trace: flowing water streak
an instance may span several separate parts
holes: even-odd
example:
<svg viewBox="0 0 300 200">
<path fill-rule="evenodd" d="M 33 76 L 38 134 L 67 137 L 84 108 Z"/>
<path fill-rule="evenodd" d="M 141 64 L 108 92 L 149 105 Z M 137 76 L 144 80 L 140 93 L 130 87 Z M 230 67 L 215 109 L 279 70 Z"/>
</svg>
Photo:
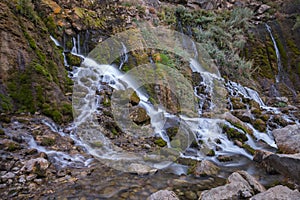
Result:
<svg viewBox="0 0 300 200">
<path fill-rule="evenodd" d="M 281 77 L 280 77 L 282 70 L 282 66 L 280 54 L 279 49 L 278 49 L 276 41 L 272 33 L 272 31 L 271 27 L 267 24 L 265 24 L 267 31 L 268 31 L 273 43 L 275 49 L 277 60 L 278 74 L 276 76 L 276 83 L 279 83 L 281 80 L 280 81 Z"/>
<path fill-rule="evenodd" d="M 122 42 L 121 41 L 122 46 L 122 50 L 120 54 L 120 64 L 119 69 L 121 70 L 124 64 L 128 62 L 127 48 L 126 47 L 124 43 Z"/>
</svg>

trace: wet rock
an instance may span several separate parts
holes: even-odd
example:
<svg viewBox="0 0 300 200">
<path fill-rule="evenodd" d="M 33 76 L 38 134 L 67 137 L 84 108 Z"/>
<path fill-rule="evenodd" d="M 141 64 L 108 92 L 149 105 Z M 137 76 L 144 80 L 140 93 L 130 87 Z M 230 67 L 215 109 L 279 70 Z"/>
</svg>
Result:
<svg viewBox="0 0 300 200">
<path fill-rule="evenodd" d="M 286 154 L 293 153 L 300 153 L 300 125 L 290 125 L 283 128 L 274 130 L 272 133 L 275 139 L 277 145 L 279 149 L 282 153 L 288 153 Z"/>
<path fill-rule="evenodd" d="M 147 200 L 179 200 L 179 199 L 176 194 L 172 191 L 165 190 L 161 190 L 157 192 L 156 192 L 147 198 Z"/>
<path fill-rule="evenodd" d="M 223 118 L 229 122 L 236 127 L 241 129 L 246 133 L 251 134 L 249 135 L 253 135 L 253 130 L 246 124 L 236 117 L 231 114 L 232 113 L 226 112 L 227 113 L 223 114 Z"/>
<path fill-rule="evenodd" d="M 252 118 L 251 112 L 247 110 L 234 110 L 233 113 L 233 115 L 240 119 L 242 121 L 248 123 L 250 123 Z"/>
<path fill-rule="evenodd" d="M 211 162 L 207 160 L 203 160 L 201 163 L 197 163 L 193 170 L 192 169 L 192 174 L 194 174 L 196 176 L 206 176 L 217 175 L 220 169 L 220 168 Z"/>
<path fill-rule="evenodd" d="M 249 198 L 253 196 L 256 192 L 263 191 L 263 186 L 259 186 L 261 185 L 252 177 L 246 172 L 245 171 L 241 171 L 239 172 L 235 172 L 228 177 L 228 184 L 202 192 L 200 198 L 198 199 L 204 200 L 221 199 L 225 200 L 226 199 L 240 199 Z"/>
<path fill-rule="evenodd" d="M 25 171 L 25 172 L 37 174 L 39 176 L 45 176 L 46 170 L 49 167 L 50 163 L 46 159 L 42 158 L 37 158 L 33 159 L 26 161 L 25 165 L 22 167 L 21 171 Z"/>
<path fill-rule="evenodd" d="M 274 187 L 273 187 L 264 192 L 258 194 L 252 197 L 251 200 L 257 200 L 274 199 L 291 199 L 289 200 L 296 199 L 300 199 L 300 194 L 298 190 L 292 190 L 285 186 L 279 185 Z"/>
<path fill-rule="evenodd" d="M 135 91 L 134 91 L 130 97 L 130 103 L 134 106 L 139 104 L 140 100 L 140 99 Z"/>
<path fill-rule="evenodd" d="M 132 112 L 129 114 L 131 119 L 132 119 L 132 121 L 139 125 L 145 125 L 150 124 L 150 118 L 147 114 L 146 110 L 140 107 L 135 107 L 137 108 L 134 108 Z"/>
<path fill-rule="evenodd" d="M 157 172 L 157 169 L 155 169 L 145 165 L 134 163 L 133 163 L 128 167 L 128 171 L 131 173 L 137 174 L 140 175 L 153 174 Z"/>
<path fill-rule="evenodd" d="M 80 66 L 81 62 L 81 58 L 77 56 L 70 53 L 66 53 L 66 58 L 69 65 L 74 66 Z"/>
<path fill-rule="evenodd" d="M 300 179 L 300 154 L 295 154 L 291 155 L 287 154 L 274 154 L 270 152 L 263 151 L 257 150 L 254 157 L 254 161 L 256 161 L 262 164 L 267 170 L 268 171 L 276 171 L 282 174 L 287 177 L 289 177 L 293 179 L 297 182 L 299 183 Z"/>
<path fill-rule="evenodd" d="M 265 132 L 266 131 L 266 127 L 267 127 L 265 122 L 261 119 L 255 119 L 253 122 L 253 124 L 254 128 L 261 132 Z"/>
</svg>

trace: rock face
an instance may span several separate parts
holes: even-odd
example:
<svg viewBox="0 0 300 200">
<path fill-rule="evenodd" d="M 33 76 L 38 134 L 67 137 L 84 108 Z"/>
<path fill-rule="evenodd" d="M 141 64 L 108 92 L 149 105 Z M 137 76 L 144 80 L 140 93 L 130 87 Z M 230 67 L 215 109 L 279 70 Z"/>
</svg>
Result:
<svg viewBox="0 0 300 200">
<path fill-rule="evenodd" d="M 297 182 L 299 182 L 300 180 L 300 154 L 295 154 L 291 155 L 287 154 L 275 154 L 268 152 L 261 151 L 257 151 L 254 157 L 254 160 L 259 162 L 261 163 L 270 171 L 274 170 L 284 175 L 293 179 Z"/>
<path fill-rule="evenodd" d="M 47 27 L 35 11 L 31 1 L 15 1 L 11 2 L 5 1 L 1 1 L 0 6 L 0 11 L 1 15 L 0 24 L 1 47 L 0 56 L 1 60 L 0 65 L 0 112 L 32 112 L 39 111 L 53 118 L 57 122 L 61 122 L 64 120 L 69 120 L 72 113 L 71 109 L 70 102 L 64 94 L 71 89 L 68 82 L 67 75 L 62 60 L 61 54 L 50 39 L 50 35 Z M 63 116 L 70 115 L 67 118 Z"/>
<path fill-rule="evenodd" d="M 281 185 L 273 187 L 266 191 L 256 195 L 249 199 L 253 200 L 257 200 L 274 199 L 300 199 L 300 194 L 298 190 L 292 190 L 285 186 L 281 186 Z"/>
<path fill-rule="evenodd" d="M 179 199 L 176 194 L 172 191 L 165 190 L 161 190 L 153 194 L 149 197 L 148 196 L 147 200 L 179 200 Z"/>
<path fill-rule="evenodd" d="M 300 153 L 300 125 L 290 125 L 281 129 L 277 129 L 272 132 L 275 139 L 276 143 L 278 147 L 281 152 L 289 154 L 290 153 Z"/>
<path fill-rule="evenodd" d="M 265 191 L 264 187 L 259 183 L 245 171 L 238 171 L 240 172 L 235 172 L 228 177 L 228 184 L 206 191 L 202 192 L 200 198 L 198 199 L 205 200 L 210 200 L 214 199 L 218 200 L 223 199 L 221 200 L 230 199 L 240 199 L 249 198 L 253 196 L 254 194 Z"/>
</svg>

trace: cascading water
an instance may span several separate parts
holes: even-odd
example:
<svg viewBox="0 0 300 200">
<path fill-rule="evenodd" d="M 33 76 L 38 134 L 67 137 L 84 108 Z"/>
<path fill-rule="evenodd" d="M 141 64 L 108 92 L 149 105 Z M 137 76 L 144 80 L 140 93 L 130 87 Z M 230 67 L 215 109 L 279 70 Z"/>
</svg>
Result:
<svg viewBox="0 0 300 200">
<path fill-rule="evenodd" d="M 277 60 L 278 74 L 276 76 L 276 83 L 279 83 L 281 80 L 281 75 L 283 68 L 282 66 L 280 53 L 276 43 L 276 41 L 272 33 L 272 31 L 271 27 L 267 24 L 265 24 L 267 31 L 268 31 L 273 43 L 275 49 Z"/>
<path fill-rule="evenodd" d="M 122 44 L 122 50 L 120 54 L 120 62 L 119 69 L 121 70 L 124 64 L 128 62 L 128 60 L 127 49 L 124 43 L 120 43 Z"/>
<path fill-rule="evenodd" d="M 95 131 L 94 127 L 99 126 L 94 120 L 94 116 L 99 114 L 99 106 L 101 107 L 102 100 L 100 96 L 95 95 L 97 90 L 99 94 L 107 85 L 116 91 L 130 88 L 134 89 L 140 99 L 139 106 L 144 108 L 150 118 L 151 128 L 150 134 L 144 136 L 149 136 L 158 135 L 167 142 L 167 147 L 172 149 L 172 144 L 163 125 L 167 119 L 176 118 L 177 121 L 182 121 L 184 125 L 185 133 L 189 132 L 191 140 L 196 142 L 199 147 L 195 149 L 188 146 L 182 151 L 181 156 L 196 159 L 207 159 L 207 150 L 213 150 L 216 154 L 209 159 L 216 161 L 217 156 L 224 155 L 241 155 L 251 160 L 252 156 L 242 148 L 234 144 L 223 132 L 222 127 L 224 124 L 235 129 L 230 123 L 223 119 L 201 117 L 203 113 L 203 105 L 206 100 L 208 103 L 208 110 L 214 110 L 217 106 L 219 102 L 212 101 L 215 91 L 215 86 L 226 88 L 229 96 L 234 96 L 238 94 L 255 101 L 262 107 L 266 107 L 256 91 L 242 86 L 233 82 L 224 83 L 224 79 L 220 78 L 219 73 L 213 74 L 206 71 L 197 60 L 198 52 L 195 43 L 193 47 L 194 57 L 190 59 L 190 67 L 193 72 L 199 74 L 202 78 L 200 83 L 191 89 L 195 96 L 199 100 L 198 117 L 188 117 L 184 115 L 177 116 L 168 112 L 162 107 L 155 107 L 149 100 L 149 95 L 139 89 L 140 85 L 136 81 L 134 74 L 126 75 L 120 70 L 124 64 L 128 59 L 126 46 L 122 42 L 120 52 L 120 64 L 117 68 L 110 65 L 101 65 L 92 59 L 81 55 L 84 59 L 81 67 L 76 69 L 73 73 L 73 78 L 75 78 L 75 88 L 81 88 L 77 91 L 81 98 L 72 100 L 82 102 L 83 107 L 74 108 L 79 112 L 75 114 L 74 131 L 77 136 L 73 135 L 75 140 L 79 139 L 80 143 L 93 155 L 103 160 L 117 162 L 135 161 L 149 164 L 149 162 L 133 153 L 126 152 L 114 145 L 112 141 L 105 136 L 105 130 L 98 128 Z M 255 131 L 254 127 L 250 126 L 254 131 L 256 139 L 262 140 L 271 146 L 275 147 L 273 138 L 269 135 Z M 255 140 L 247 135 L 249 140 L 245 143 L 255 149 L 263 148 Z M 77 54 L 78 52 L 77 44 L 79 39 L 73 38 L 74 42 L 72 53 Z M 135 134 L 126 129 L 126 122 L 122 130 L 128 134 Z M 160 164 L 155 161 L 151 166 L 160 167 L 165 165 Z M 80 132 L 81 127 L 92 127 L 84 132 Z M 205 87 L 204 93 L 199 92 L 199 87 Z M 221 97 L 222 101 L 227 100 L 226 97 Z M 95 147 L 96 143 L 102 145 Z M 188 41 L 183 42 L 188 44 Z"/>
</svg>

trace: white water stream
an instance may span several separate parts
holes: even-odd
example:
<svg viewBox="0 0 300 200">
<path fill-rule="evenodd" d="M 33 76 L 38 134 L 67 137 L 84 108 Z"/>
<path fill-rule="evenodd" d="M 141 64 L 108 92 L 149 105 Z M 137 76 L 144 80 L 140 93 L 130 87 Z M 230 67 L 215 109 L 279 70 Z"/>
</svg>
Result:
<svg viewBox="0 0 300 200">
<path fill-rule="evenodd" d="M 134 89 L 140 99 L 139 106 L 145 109 L 148 115 L 151 119 L 152 135 L 158 135 L 164 139 L 167 143 L 169 148 L 173 147 L 164 129 L 164 124 L 167 118 L 177 118 L 185 124 L 186 131 L 192 133 L 193 137 L 191 140 L 195 139 L 200 148 L 196 150 L 188 148 L 181 152 L 181 156 L 196 159 L 206 159 L 207 149 L 212 149 L 216 153 L 213 159 L 220 155 L 241 155 L 252 160 L 252 155 L 229 140 L 221 127 L 222 124 L 230 124 L 223 119 L 200 117 L 202 113 L 202 100 L 208 99 L 206 94 L 197 95 L 196 88 L 194 88 L 195 97 L 199 99 L 199 110 L 198 108 L 199 117 L 190 118 L 184 115 L 176 116 L 168 112 L 162 107 L 156 107 L 149 102 L 149 95 L 139 89 L 140 86 L 132 75 L 125 74 L 121 71 L 122 67 L 128 60 L 126 45 L 122 44 L 120 66 L 104 65 L 99 64 L 90 58 L 79 55 L 84 59 L 80 68 L 77 68 L 73 75 L 76 91 L 74 91 L 76 97 L 80 94 L 81 99 L 72 99 L 80 102 L 75 105 L 76 115 L 75 113 L 74 127 L 77 132 L 73 139 L 80 143 L 92 154 L 100 159 L 116 161 L 133 160 L 140 162 L 139 155 L 124 151 L 114 145 L 103 133 L 101 129 L 93 128 L 99 125 L 95 120 L 95 116 L 98 111 L 100 97 L 96 95 L 96 90 L 101 92 L 103 85 L 108 85 L 115 90 L 124 90 L 130 88 Z M 206 72 L 196 59 L 190 59 L 190 67 L 192 71 L 201 74 L 202 80 L 201 84 L 206 86 L 206 92 L 213 97 L 214 88 L 215 84 L 222 84 L 228 91 L 229 95 L 239 94 L 255 101 L 263 108 L 267 108 L 256 91 L 233 82 L 224 83 L 223 79 L 217 75 Z M 248 126 L 254 131 L 256 138 L 264 141 L 272 147 L 276 147 L 274 140 L 270 134 L 257 132 L 252 126 Z M 247 144 L 256 149 L 261 149 L 260 145 L 252 138 L 247 135 L 248 139 Z M 80 38 L 73 38 L 74 47 L 72 51 L 76 56 L 79 52 L 78 42 Z M 91 143 L 101 142 L 101 147 L 94 148 Z M 212 111 L 216 105 L 213 101 L 209 104 Z M 134 135 L 135 133 L 130 133 L 130 129 L 125 128 L 125 133 Z M 56 40 L 51 38 L 58 46 L 60 44 Z M 200 139 L 204 144 L 198 143 Z M 160 166 L 157 163 L 153 166 Z M 198 56 L 198 51 L 194 53 Z M 45 149 L 40 150 L 45 151 Z"/>
</svg>

